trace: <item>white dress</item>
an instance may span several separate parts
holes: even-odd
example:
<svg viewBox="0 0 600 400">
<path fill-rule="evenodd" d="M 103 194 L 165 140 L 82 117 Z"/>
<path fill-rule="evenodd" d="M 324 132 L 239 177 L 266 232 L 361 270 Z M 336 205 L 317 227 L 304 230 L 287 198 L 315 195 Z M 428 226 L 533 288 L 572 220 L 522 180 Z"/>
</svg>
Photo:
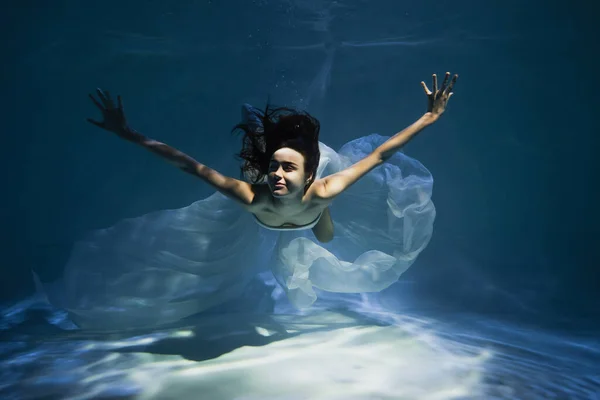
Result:
<svg viewBox="0 0 600 400">
<path fill-rule="evenodd" d="M 384 164 L 376 168 L 335 199 L 330 208 L 335 230 L 334 240 L 325 244 L 318 242 L 310 229 L 274 231 L 258 224 L 252 215 L 218 192 L 181 209 L 158 211 L 122 221 L 111 227 L 91 232 L 87 237 L 75 244 L 59 287 L 44 287 L 50 302 L 69 311 L 72 319 L 81 327 L 110 329 L 159 325 L 172 322 L 240 298 L 261 272 L 270 271 L 296 308 L 310 307 L 317 299 L 315 288 L 329 292 L 354 293 L 381 291 L 396 282 L 428 244 L 432 234 L 435 211 L 431 198 L 433 179 L 429 171 L 420 163 L 399 151 Z M 323 177 L 344 169 L 369 154 L 388 138 L 373 134 L 348 142 L 337 152 L 320 142 L 321 155 L 317 176 Z"/>
</svg>

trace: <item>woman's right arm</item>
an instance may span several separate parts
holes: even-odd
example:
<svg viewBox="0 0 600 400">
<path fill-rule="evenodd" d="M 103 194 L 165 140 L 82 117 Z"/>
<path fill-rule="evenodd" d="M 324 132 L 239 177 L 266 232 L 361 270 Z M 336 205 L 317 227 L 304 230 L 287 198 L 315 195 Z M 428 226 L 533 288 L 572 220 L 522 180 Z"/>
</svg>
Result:
<svg viewBox="0 0 600 400">
<path fill-rule="evenodd" d="M 88 118 L 89 122 L 101 128 L 112 132 L 124 139 L 134 143 L 158 155 L 184 171 L 200 178 L 212 186 L 221 193 L 231 198 L 250 211 L 255 203 L 255 192 L 252 185 L 246 182 L 222 175 L 217 171 L 202 164 L 186 154 L 168 145 L 146 137 L 128 126 L 126 120 L 120 95 L 118 98 L 118 105 L 115 105 L 109 93 L 96 89 L 101 102 L 97 101 L 90 93 L 90 98 L 103 114 L 103 121 L 96 121 Z"/>
</svg>

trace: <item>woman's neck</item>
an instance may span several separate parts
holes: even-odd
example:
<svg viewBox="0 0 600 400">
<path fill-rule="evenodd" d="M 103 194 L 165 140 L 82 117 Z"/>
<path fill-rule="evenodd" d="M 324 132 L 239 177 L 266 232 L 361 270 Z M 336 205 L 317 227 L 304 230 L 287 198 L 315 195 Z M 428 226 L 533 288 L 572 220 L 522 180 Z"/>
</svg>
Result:
<svg viewBox="0 0 600 400">
<path fill-rule="evenodd" d="M 297 211 L 303 207 L 303 194 L 301 193 L 294 196 L 274 197 L 273 195 L 272 202 L 273 206 L 277 209 L 283 211 Z"/>
</svg>

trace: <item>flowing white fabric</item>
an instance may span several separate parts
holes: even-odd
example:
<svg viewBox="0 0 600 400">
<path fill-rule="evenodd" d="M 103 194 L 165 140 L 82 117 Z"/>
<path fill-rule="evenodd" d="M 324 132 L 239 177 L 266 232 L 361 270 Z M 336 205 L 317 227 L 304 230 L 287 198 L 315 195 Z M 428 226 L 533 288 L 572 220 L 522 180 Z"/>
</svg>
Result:
<svg viewBox="0 0 600 400">
<path fill-rule="evenodd" d="M 63 284 L 59 292 L 47 290 L 49 301 L 69 311 L 74 321 L 82 327 L 100 329 L 151 326 L 165 324 L 240 298 L 251 281 L 264 271 L 271 271 L 293 305 L 299 308 L 310 307 L 317 299 L 315 288 L 330 292 L 353 293 L 381 291 L 398 280 L 430 241 L 436 212 L 431 199 L 433 179 L 428 170 L 415 160 L 399 152 L 384 164 L 376 168 L 338 197 L 330 207 L 335 229 L 334 239 L 327 243 L 319 243 L 310 230 L 286 232 L 269 231 L 255 223 L 254 218 L 231 200 L 218 193 L 180 209 L 156 211 L 140 217 L 124 220 L 109 228 L 95 231 L 75 245 L 65 269 Z M 346 143 L 338 153 L 320 142 L 321 157 L 317 177 L 323 177 L 345 168 L 367 155 L 387 138 L 374 134 Z"/>
<path fill-rule="evenodd" d="M 356 293 L 381 291 L 397 281 L 401 274 L 407 270 L 432 237 L 435 208 L 431 200 L 433 180 L 428 170 L 417 161 L 401 153 L 396 153 L 389 161 L 372 171 L 340 195 L 330 207 L 335 229 L 334 239 L 328 243 L 319 243 L 311 233 L 281 232 L 277 245 L 272 271 L 293 304 L 300 308 L 309 306 L 318 298 L 313 288 L 342 293 Z M 320 147 L 321 155 L 318 177 L 326 176 L 350 166 L 370 153 L 387 139 L 378 135 L 370 135 L 347 143 L 338 153 L 321 143 Z"/>
</svg>

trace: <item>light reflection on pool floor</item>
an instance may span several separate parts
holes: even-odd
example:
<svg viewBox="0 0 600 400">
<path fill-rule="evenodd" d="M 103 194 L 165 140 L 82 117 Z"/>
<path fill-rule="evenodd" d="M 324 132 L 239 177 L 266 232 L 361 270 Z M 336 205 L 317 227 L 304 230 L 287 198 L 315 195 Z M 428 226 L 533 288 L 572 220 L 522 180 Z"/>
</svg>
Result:
<svg viewBox="0 0 600 400">
<path fill-rule="evenodd" d="M 444 320 L 363 310 L 345 311 L 315 310 L 305 315 L 240 314 L 200 316 L 170 327 L 150 331 L 108 332 L 89 332 L 60 330 L 49 325 L 25 325 L 21 315 L 32 303 L 23 303 L 3 312 L 4 333 L 0 337 L 0 398 L 5 399 L 243 399 L 342 399 L 346 400 L 381 399 L 600 399 L 600 347 L 597 341 L 561 337 L 465 316 L 452 316 Z"/>
</svg>

